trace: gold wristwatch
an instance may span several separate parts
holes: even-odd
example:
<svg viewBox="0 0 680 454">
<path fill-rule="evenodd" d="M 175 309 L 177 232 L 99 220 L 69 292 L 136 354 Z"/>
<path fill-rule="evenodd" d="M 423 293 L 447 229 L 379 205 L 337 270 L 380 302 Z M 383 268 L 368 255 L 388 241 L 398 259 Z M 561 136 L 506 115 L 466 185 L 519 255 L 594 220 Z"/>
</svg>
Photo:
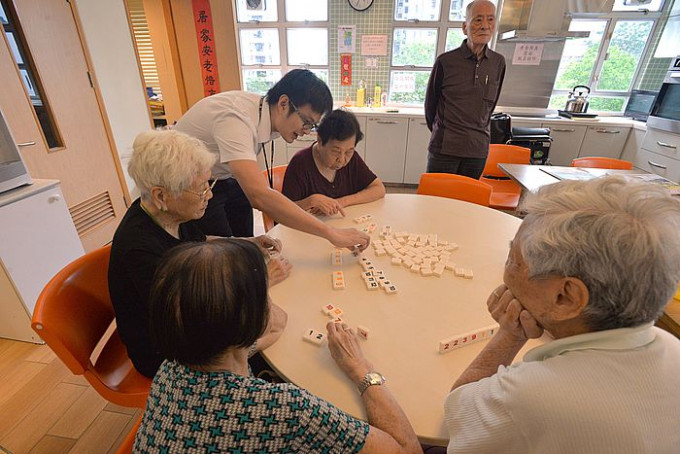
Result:
<svg viewBox="0 0 680 454">
<path fill-rule="evenodd" d="M 384 376 L 377 372 L 373 371 L 367 373 L 357 386 L 358 386 L 358 390 L 361 396 L 370 386 L 385 384 L 386 380 Z"/>
</svg>

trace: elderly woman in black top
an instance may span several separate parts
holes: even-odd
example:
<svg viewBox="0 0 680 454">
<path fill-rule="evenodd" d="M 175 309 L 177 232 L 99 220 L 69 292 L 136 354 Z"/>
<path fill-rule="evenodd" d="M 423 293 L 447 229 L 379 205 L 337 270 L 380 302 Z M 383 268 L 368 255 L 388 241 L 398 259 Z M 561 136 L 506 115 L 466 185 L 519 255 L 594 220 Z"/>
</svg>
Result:
<svg viewBox="0 0 680 454">
<path fill-rule="evenodd" d="M 291 384 L 273 384 L 249 376 L 246 359 L 251 345 L 264 331 L 271 314 L 271 305 L 268 301 L 265 260 L 253 243 L 237 239 L 223 239 L 205 243 L 184 244 L 170 251 L 159 268 L 151 296 L 152 341 L 166 358 L 153 382 L 143 419 L 136 438 L 135 450 L 141 452 L 173 452 L 364 453 L 407 453 L 422 452 L 412 428 L 384 383 L 376 382 L 362 388 L 361 394 L 368 418 L 368 423 L 349 416 L 331 404 Z M 351 380 L 358 384 L 374 368 L 363 355 L 355 333 L 345 325 L 331 322 L 327 326 L 330 352 L 336 363 Z"/>
<path fill-rule="evenodd" d="M 203 217 L 208 201 L 212 196 L 211 169 L 216 160 L 201 141 L 176 131 L 146 131 L 138 135 L 133 145 L 133 151 L 128 169 L 142 196 L 133 202 L 114 234 L 109 269 L 109 291 L 115 309 L 118 331 L 137 370 L 145 376 L 153 377 L 163 359 L 151 345 L 149 333 L 148 297 L 153 276 L 163 254 L 173 247 L 186 242 L 203 242 L 208 238 L 191 221 Z M 272 332 L 258 343 L 258 349 L 265 348 L 277 338 L 285 324 L 285 314 L 278 308 L 273 311 Z M 283 257 L 269 261 L 272 282 L 284 280 L 290 272 L 290 265 Z M 252 239 L 264 248 L 279 252 L 282 246 L 277 240 L 264 236 Z"/>
</svg>

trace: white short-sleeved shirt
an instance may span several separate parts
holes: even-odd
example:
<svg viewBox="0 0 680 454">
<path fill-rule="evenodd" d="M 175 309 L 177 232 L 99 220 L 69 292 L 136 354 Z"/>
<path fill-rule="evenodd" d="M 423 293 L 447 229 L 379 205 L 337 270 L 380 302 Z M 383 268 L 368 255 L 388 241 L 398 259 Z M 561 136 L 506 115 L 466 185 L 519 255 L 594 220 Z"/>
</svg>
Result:
<svg viewBox="0 0 680 454">
<path fill-rule="evenodd" d="M 650 325 L 589 333 L 556 340 L 528 351 L 523 362 L 507 367 L 501 366 L 495 375 L 460 387 L 450 393 L 445 400 L 445 417 L 450 438 L 448 453 L 659 453 L 679 453 L 680 447 L 680 341 L 668 333 Z"/>
<path fill-rule="evenodd" d="M 209 96 L 199 101 L 189 109 L 175 125 L 175 129 L 199 139 L 205 143 L 208 149 L 219 157 L 219 161 L 213 169 L 213 177 L 220 179 L 225 179 L 231 177 L 232 173 L 228 163 L 235 160 L 257 160 L 256 154 L 260 151 L 260 144 L 268 142 L 278 137 L 279 133 L 272 133 L 269 105 L 259 94 L 240 91 L 228 91 Z"/>
</svg>

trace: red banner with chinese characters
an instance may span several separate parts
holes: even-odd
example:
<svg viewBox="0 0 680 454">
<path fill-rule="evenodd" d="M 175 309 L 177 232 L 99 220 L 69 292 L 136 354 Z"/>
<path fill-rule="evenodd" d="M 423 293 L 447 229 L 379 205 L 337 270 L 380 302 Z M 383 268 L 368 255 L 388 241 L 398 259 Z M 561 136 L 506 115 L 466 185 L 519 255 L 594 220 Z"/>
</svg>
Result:
<svg viewBox="0 0 680 454">
<path fill-rule="evenodd" d="M 352 85 L 352 54 L 341 54 L 341 86 L 348 86 Z"/>
<path fill-rule="evenodd" d="M 202 76 L 202 81 L 204 92 L 204 96 L 209 96 L 219 92 L 219 77 L 214 36 L 214 31 L 209 0 L 192 0 L 192 4 L 199 54 Z"/>
</svg>

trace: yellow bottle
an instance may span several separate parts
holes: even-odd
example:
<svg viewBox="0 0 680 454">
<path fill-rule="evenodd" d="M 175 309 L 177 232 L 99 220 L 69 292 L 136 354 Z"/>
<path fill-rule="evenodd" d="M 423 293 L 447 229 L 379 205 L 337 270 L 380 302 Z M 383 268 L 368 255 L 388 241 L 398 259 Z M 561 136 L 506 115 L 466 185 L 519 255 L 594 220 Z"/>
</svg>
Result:
<svg viewBox="0 0 680 454">
<path fill-rule="evenodd" d="M 381 107 L 381 86 L 377 84 L 376 83 L 374 90 L 374 107 Z"/>
<path fill-rule="evenodd" d="M 359 107 L 364 107 L 365 105 L 365 85 L 362 79 L 359 84 L 359 88 L 357 89 L 357 93 L 356 106 Z"/>
</svg>

